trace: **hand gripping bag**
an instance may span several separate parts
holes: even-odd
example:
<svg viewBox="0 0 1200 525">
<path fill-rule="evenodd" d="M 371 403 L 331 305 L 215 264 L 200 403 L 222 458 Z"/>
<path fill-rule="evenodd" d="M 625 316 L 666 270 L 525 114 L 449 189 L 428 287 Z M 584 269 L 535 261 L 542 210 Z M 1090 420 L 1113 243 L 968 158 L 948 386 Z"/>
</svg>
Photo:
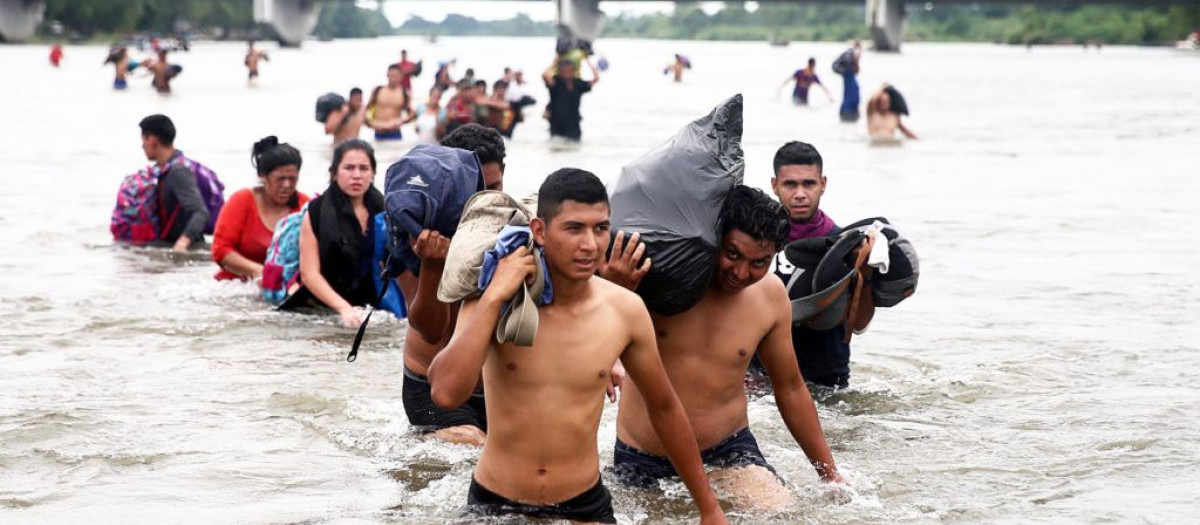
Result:
<svg viewBox="0 0 1200 525">
<path fill-rule="evenodd" d="M 742 132 L 742 97 L 739 93 L 718 106 L 709 114 L 687 125 L 668 141 L 644 154 L 624 167 L 610 197 L 614 229 L 640 234 L 646 245 L 646 256 L 652 260 L 651 270 L 640 283 L 637 291 L 651 311 L 663 315 L 676 315 L 695 305 L 703 296 L 715 270 L 717 248 L 719 241 L 719 212 L 731 188 L 743 182 L 744 158 L 740 143 Z"/>
<path fill-rule="evenodd" d="M 436 145 L 419 144 L 388 168 L 385 181 L 385 205 L 391 231 L 389 248 L 392 258 L 389 272 L 393 277 L 405 270 L 419 276 L 420 261 L 409 241 L 418 237 L 423 229 L 433 229 L 445 236 L 453 238 L 467 199 L 485 188 L 479 159 L 473 152 Z"/>
</svg>

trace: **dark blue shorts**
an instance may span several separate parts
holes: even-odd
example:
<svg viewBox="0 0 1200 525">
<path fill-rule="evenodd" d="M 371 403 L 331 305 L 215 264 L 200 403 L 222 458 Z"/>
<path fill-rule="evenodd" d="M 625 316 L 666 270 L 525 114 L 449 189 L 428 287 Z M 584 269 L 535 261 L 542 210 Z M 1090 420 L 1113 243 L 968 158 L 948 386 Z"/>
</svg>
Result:
<svg viewBox="0 0 1200 525">
<path fill-rule="evenodd" d="M 643 487 L 654 486 L 661 479 L 677 476 L 677 472 L 669 459 L 648 453 L 630 446 L 617 439 L 614 449 L 614 475 L 624 484 Z M 765 460 L 751 431 L 746 428 L 735 433 L 713 447 L 701 452 L 701 458 L 704 465 L 722 468 L 727 468 L 751 465 L 763 466 L 775 474 L 774 468 Z"/>
<path fill-rule="evenodd" d="M 376 140 L 402 140 L 402 135 L 401 131 L 397 129 L 392 131 L 375 131 L 374 136 Z"/>
<path fill-rule="evenodd" d="M 498 516 L 519 514 L 534 518 L 562 519 L 580 522 L 616 524 L 611 495 L 600 480 L 590 489 L 579 495 L 563 502 L 550 505 L 535 505 L 516 502 L 497 494 L 478 483 L 473 477 L 469 490 L 467 512 L 471 514 L 483 516 Z"/>
</svg>

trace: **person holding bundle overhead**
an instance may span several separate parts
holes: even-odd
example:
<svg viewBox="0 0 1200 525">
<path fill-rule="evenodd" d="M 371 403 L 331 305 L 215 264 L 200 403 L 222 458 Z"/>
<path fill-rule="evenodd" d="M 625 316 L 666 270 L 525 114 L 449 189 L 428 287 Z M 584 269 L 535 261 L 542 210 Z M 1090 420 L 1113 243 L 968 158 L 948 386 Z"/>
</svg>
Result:
<svg viewBox="0 0 1200 525">
<path fill-rule="evenodd" d="M 279 142 L 276 136 L 267 136 L 253 145 L 252 165 L 257 169 L 260 186 L 239 190 L 231 196 L 218 217 L 212 243 L 212 260 L 222 268 L 213 277 L 218 280 L 244 279 L 261 279 L 263 266 L 276 224 L 288 214 L 298 211 L 310 198 L 296 190 L 302 161 L 300 152 L 293 146 Z"/>
<path fill-rule="evenodd" d="M 373 184 L 376 168 L 374 150 L 367 142 L 352 138 L 335 147 L 330 173 L 330 183 L 325 192 L 310 202 L 302 221 L 299 239 L 299 262 L 302 285 L 313 298 L 337 312 L 346 327 L 356 327 L 363 321 L 360 307 L 373 303 L 378 295 L 374 285 L 371 258 L 373 246 L 371 218 L 384 209 L 383 195 Z"/>
</svg>

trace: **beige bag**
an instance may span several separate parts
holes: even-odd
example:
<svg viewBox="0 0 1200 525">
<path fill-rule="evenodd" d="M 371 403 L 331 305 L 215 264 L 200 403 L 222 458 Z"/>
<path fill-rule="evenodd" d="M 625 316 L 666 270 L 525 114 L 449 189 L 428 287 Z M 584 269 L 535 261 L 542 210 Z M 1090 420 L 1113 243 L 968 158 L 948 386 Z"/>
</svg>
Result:
<svg viewBox="0 0 1200 525">
<path fill-rule="evenodd" d="M 526 207 L 509 195 L 499 191 L 484 191 L 475 194 L 466 203 L 455 234 L 451 240 L 437 295 L 438 300 L 445 303 L 454 303 L 480 295 L 478 283 L 485 252 L 494 247 L 500 232 L 506 226 L 528 226 L 532 215 Z"/>
</svg>

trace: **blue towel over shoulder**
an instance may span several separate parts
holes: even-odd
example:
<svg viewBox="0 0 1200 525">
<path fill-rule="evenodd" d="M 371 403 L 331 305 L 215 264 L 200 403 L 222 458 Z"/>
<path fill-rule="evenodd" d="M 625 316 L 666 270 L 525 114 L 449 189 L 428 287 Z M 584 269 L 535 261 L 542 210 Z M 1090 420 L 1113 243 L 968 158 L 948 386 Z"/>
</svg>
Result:
<svg viewBox="0 0 1200 525">
<path fill-rule="evenodd" d="M 528 226 L 510 226 L 503 227 L 500 233 L 495 246 L 484 254 L 478 285 L 480 290 L 485 290 L 490 283 L 500 260 L 513 252 L 519 247 L 528 245 L 532 233 Z M 553 291 L 548 267 L 542 263 L 546 284 L 541 298 L 536 301 L 540 305 L 551 304 L 553 297 Z"/>
</svg>

